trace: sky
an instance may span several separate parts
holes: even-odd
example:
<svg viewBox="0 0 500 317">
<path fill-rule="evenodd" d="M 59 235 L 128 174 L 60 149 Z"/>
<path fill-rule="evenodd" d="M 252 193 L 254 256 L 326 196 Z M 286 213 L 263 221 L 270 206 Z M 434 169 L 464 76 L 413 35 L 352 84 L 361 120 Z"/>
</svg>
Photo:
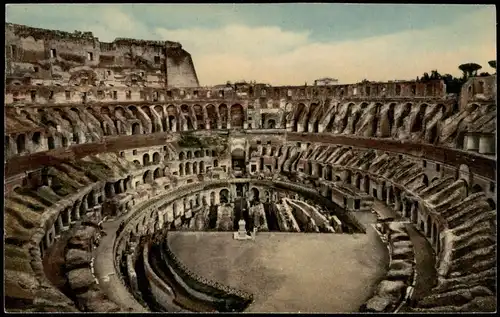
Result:
<svg viewBox="0 0 500 317">
<path fill-rule="evenodd" d="M 191 54 L 201 86 L 207 86 L 242 80 L 268 83 L 272 85 L 295 85 L 312 84 L 317 78 L 332 77 L 344 84 L 359 82 L 363 80 L 378 81 L 413 79 L 434 69 L 457 76 L 461 75 L 458 65 L 472 61 L 483 66 L 481 71 L 494 72 L 487 64 L 496 57 L 496 11 L 493 5 L 358 4 L 318 4 L 288 3 L 288 4 L 130 4 L 109 5 L 87 4 L 6 5 L 6 21 L 36 27 L 69 31 L 91 31 L 101 41 L 110 42 L 118 37 L 178 41 Z"/>
</svg>

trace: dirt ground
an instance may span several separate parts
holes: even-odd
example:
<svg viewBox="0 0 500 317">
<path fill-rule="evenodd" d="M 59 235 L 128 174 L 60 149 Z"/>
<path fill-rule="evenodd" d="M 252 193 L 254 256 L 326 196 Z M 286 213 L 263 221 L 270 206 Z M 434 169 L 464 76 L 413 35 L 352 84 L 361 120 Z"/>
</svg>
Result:
<svg viewBox="0 0 500 317">
<path fill-rule="evenodd" d="M 230 286 L 248 291 L 254 294 L 256 301 L 246 310 L 250 312 L 355 312 L 371 295 L 379 281 L 383 278 L 387 270 L 388 262 L 387 249 L 370 225 L 367 225 L 367 234 L 326 234 L 304 233 L 258 233 L 255 241 L 239 241 L 232 238 L 233 232 L 174 232 L 170 234 L 171 248 L 181 261 L 197 274 Z"/>
</svg>

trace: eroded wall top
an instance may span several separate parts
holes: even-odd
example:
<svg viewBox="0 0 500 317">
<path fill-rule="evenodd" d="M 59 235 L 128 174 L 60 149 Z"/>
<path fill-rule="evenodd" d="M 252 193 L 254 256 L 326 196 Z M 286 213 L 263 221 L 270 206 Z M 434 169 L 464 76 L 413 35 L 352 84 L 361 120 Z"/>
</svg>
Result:
<svg viewBox="0 0 500 317">
<path fill-rule="evenodd" d="M 119 38 L 109 43 L 101 42 L 90 32 L 67 32 L 28 27 L 28 26 L 6 23 L 6 74 L 8 78 L 29 78 L 45 80 L 68 81 L 74 77 L 76 73 L 87 72 L 90 80 L 95 84 L 113 85 L 122 83 L 131 77 L 135 77 L 146 86 L 157 87 L 195 87 L 199 86 L 198 80 L 192 59 L 189 53 L 183 49 L 180 43 L 168 41 L 153 41 Z"/>
</svg>

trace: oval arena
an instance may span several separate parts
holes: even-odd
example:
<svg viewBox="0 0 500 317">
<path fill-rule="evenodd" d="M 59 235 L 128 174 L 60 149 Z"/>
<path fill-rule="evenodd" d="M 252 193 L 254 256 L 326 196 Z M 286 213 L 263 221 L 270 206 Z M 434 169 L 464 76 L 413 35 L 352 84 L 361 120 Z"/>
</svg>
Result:
<svg viewBox="0 0 500 317">
<path fill-rule="evenodd" d="M 458 95 L 448 95 L 443 80 L 379 82 L 321 86 L 279 86 L 242 83 L 201 88 L 190 54 L 179 43 L 118 38 L 111 43 L 101 42 L 89 32 L 71 33 L 6 24 L 5 165 L 5 308 L 12 312 L 381 312 L 489 312 L 496 311 L 496 75 L 469 78 Z"/>
</svg>

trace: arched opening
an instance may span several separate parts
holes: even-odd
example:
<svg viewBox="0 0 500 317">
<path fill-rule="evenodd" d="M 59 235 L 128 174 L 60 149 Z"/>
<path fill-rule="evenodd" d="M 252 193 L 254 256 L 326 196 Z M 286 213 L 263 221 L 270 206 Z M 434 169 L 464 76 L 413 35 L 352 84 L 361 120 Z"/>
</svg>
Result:
<svg viewBox="0 0 500 317">
<path fill-rule="evenodd" d="M 211 129 L 217 129 L 217 112 L 215 106 L 210 104 L 206 108 L 207 115 L 209 123 Z"/>
<path fill-rule="evenodd" d="M 474 184 L 472 188 L 472 194 L 474 194 L 480 192 L 484 192 L 483 188 L 479 185 L 478 184 Z"/>
<path fill-rule="evenodd" d="M 188 161 L 185 165 L 185 175 L 190 175 L 191 173 L 191 163 L 189 162 Z"/>
<path fill-rule="evenodd" d="M 161 160 L 160 154 L 157 152 L 156 151 L 153 155 L 153 163 L 155 164 L 159 164 L 160 162 L 160 158 Z"/>
<path fill-rule="evenodd" d="M 213 162 L 213 166 L 216 167 L 218 167 L 218 160 L 214 160 Z"/>
<path fill-rule="evenodd" d="M 192 153 L 193 152 L 189 151 L 187 153 L 187 159 L 189 159 L 187 160 L 192 159 Z"/>
<path fill-rule="evenodd" d="M 437 124 L 434 124 L 430 129 L 429 131 L 428 142 L 431 144 L 436 144 L 438 136 Z"/>
<path fill-rule="evenodd" d="M 364 180 L 364 184 L 363 184 L 364 186 L 363 191 L 366 193 L 370 194 L 370 190 L 369 192 L 370 186 L 370 180 L 368 175 L 365 175 Z"/>
<path fill-rule="evenodd" d="M 205 165 L 203 161 L 201 161 L 199 167 L 199 173 L 202 174 L 205 172 Z"/>
<path fill-rule="evenodd" d="M 140 124 L 136 122 L 137 123 L 133 123 L 132 128 L 132 133 L 133 135 L 137 135 L 141 134 L 141 129 Z"/>
<path fill-rule="evenodd" d="M 179 155 L 179 160 L 184 160 L 185 159 L 185 155 L 184 152 L 180 152 Z"/>
<path fill-rule="evenodd" d="M 153 179 L 151 171 L 149 171 L 149 170 L 145 172 L 143 176 L 143 182 L 144 184 L 148 183 L 152 183 L 153 181 Z"/>
<path fill-rule="evenodd" d="M 222 189 L 219 194 L 220 196 L 220 203 L 222 204 L 229 203 L 229 191 L 226 189 Z"/>
<path fill-rule="evenodd" d="M 161 174 L 161 170 L 162 169 L 159 168 L 155 169 L 153 176 L 154 179 L 157 179 L 161 177 L 162 176 Z"/>
<path fill-rule="evenodd" d="M 196 174 L 194 175 L 198 174 L 198 167 L 197 162 L 193 162 L 193 174 Z"/>
<path fill-rule="evenodd" d="M 411 128 L 411 132 L 419 132 L 423 130 L 424 126 L 424 118 L 427 105 L 423 104 L 424 105 L 421 105 L 418 113 L 415 119 Z"/>
<path fill-rule="evenodd" d="M 491 198 L 490 198 L 486 200 L 488 201 L 487 202 L 491 209 L 492 210 L 496 210 L 496 205 L 495 201 Z"/>
<path fill-rule="evenodd" d="M 296 109 L 295 114 L 293 122 L 293 131 L 298 131 L 298 127 L 299 121 L 303 115 L 303 114 L 306 110 L 306 106 L 302 103 L 299 103 L 297 106 L 297 111 Z"/>
<path fill-rule="evenodd" d="M 49 150 L 51 149 L 55 149 L 55 140 L 53 136 L 49 136 L 48 139 L 48 146 Z"/>
<path fill-rule="evenodd" d="M 259 198 L 259 193 L 258 189 L 254 188 L 252 188 L 252 194 L 253 202 L 259 202 L 260 196 Z"/>
<path fill-rule="evenodd" d="M 39 145 L 41 141 L 41 134 L 40 132 L 36 132 L 33 134 L 32 141 L 33 143 L 37 145 Z"/>
<path fill-rule="evenodd" d="M 147 153 L 143 155 L 143 164 L 144 166 L 148 166 L 150 163 L 150 157 L 148 153 Z"/>
<path fill-rule="evenodd" d="M 356 174 L 355 179 L 355 184 L 354 184 L 356 188 L 361 190 L 360 184 L 361 182 L 361 176 L 360 174 Z"/>
<path fill-rule="evenodd" d="M 275 120 L 271 119 L 269 120 L 268 121 L 267 128 L 270 129 L 274 129 L 276 128 L 276 124 Z"/>
<path fill-rule="evenodd" d="M 19 136 L 18 134 L 16 141 L 17 145 L 17 149 L 18 153 L 21 153 L 25 151 L 26 149 L 26 139 L 24 134 L 20 134 Z"/>
<path fill-rule="evenodd" d="M 221 128 L 223 129 L 227 129 L 228 111 L 228 107 L 224 104 L 223 104 L 219 106 L 219 115 L 221 123 Z"/>
<path fill-rule="evenodd" d="M 179 166 L 179 176 L 184 176 L 184 167 L 183 163 L 180 163 Z"/>
</svg>

